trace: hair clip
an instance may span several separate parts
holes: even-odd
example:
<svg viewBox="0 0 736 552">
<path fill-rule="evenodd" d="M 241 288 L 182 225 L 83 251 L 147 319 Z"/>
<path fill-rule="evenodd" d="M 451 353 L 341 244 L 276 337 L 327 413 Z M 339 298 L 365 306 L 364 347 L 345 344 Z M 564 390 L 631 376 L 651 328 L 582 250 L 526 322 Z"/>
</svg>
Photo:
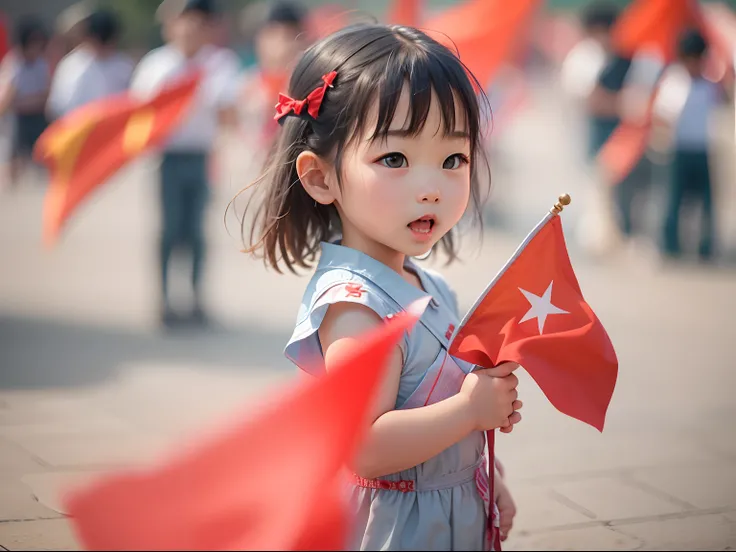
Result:
<svg viewBox="0 0 736 552">
<path fill-rule="evenodd" d="M 280 93 L 278 97 L 278 102 L 275 107 L 276 111 L 275 120 L 279 121 L 286 116 L 292 114 L 298 116 L 302 116 L 304 109 L 314 119 L 316 119 L 327 88 L 332 86 L 332 84 L 337 75 L 337 71 L 334 71 L 322 76 L 323 85 L 314 89 L 304 100 L 295 100 L 286 95 Z"/>
</svg>

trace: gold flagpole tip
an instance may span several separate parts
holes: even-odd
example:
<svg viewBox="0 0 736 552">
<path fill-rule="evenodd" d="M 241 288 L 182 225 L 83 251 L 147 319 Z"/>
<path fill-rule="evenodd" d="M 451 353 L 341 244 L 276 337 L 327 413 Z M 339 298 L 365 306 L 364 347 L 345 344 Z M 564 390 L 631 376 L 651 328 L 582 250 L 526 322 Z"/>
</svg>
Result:
<svg viewBox="0 0 736 552">
<path fill-rule="evenodd" d="M 553 206 L 552 211 L 553 213 L 558 214 L 563 210 L 565 206 L 569 205 L 571 202 L 571 198 L 569 194 L 563 194 L 558 197 L 558 202 Z"/>
</svg>

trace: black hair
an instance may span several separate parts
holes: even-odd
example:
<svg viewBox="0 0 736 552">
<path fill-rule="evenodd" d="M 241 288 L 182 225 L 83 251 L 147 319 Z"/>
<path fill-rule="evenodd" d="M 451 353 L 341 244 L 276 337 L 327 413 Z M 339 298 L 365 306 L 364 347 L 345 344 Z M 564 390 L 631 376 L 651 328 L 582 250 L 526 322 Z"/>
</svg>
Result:
<svg viewBox="0 0 736 552">
<path fill-rule="evenodd" d="M 217 14 L 217 7 L 214 0 L 187 0 L 182 10 L 182 13 L 191 12 L 197 12 L 209 17 L 211 17 Z"/>
<path fill-rule="evenodd" d="M 86 27 L 86 33 L 88 37 L 98 40 L 101 44 L 108 44 L 117 39 L 120 33 L 120 22 L 117 16 L 114 12 L 107 10 L 101 9 L 92 13 L 85 21 Z"/>
<path fill-rule="evenodd" d="M 18 21 L 15 30 L 15 42 L 24 50 L 35 40 L 41 41 L 45 44 L 48 40 L 48 34 L 44 23 L 38 18 L 34 16 L 26 16 Z"/>
<path fill-rule="evenodd" d="M 615 23 L 619 14 L 619 8 L 614 4 L 608 1 L 595 1 L 587 5 L 583 10 L 582 17 L 583 28 L 590 29 L 597 27 L 602 27 L 609 30 Z"/>
<path fill-rule="evenodd" d="M 301 5 L 295 2 L 285 1 L 278 1 L 269 6 L 269 8 L 264 19 L 264 24 L 279 24 L 288 25 L 300 28 L 303 26 L 306 16 L 305 11 Z"/>
<path fill-rule="evenodd" d="M 407 85 L 411 96 L 409 119 L 404 131 L 411 136 L 420 134 L 427 119 L 433 101 L 438 102 L 445 134 L 456 131 L 455 111 L 457 103 L 470 140 L 471 205 L 476 221 L 482 226 L 482 203 L 481 182 L 490 183 L 490 170 L 482 139 L 484 114 L 491 112 L 482 87 L 452 51 L 419 30 L 403 26 L 372 24 L 359 24 L 342 29 L 316 43 L 305 52 L 292 73 L 288 94 L 293 98 L 304 98 L 322 84 L 322 76 L 333 71 L 338 72 L 333 87 L 327 89 L 318 118 L 285 116 L 257 189 L 265 194 L 252 220 L 249 241 L 245 237 L 245 220 L 256 196 L 250 198 L 241 221 L 241 231 L 247 252 L 262 256 L 265 263 L 280 272 L 280 262 L 294 273 L 297 267 L 308 268 L 315 259 L 321 242 L 330 240 L 340 233 L 340 221 L 335 206 L 317 204 L 299 183 L 295 161 L 301 152 L 310 151 L 332 163 L 341 185 L 342 159 L 347 147 L 369 131 L 373 140 L 384 140 L 391 124 L 403 89 Z M 451 261 L 456 258 L 455 231 L 451 230 L 439 242 Z M 378 118 L 374 128 L 370 130 L 368 116 L 373 102 L 378 102 Z"/>
<path fill-rule="evenodd" d="M 678 53 L 680 57 L 691 57 L 700 58 L 704 56 L 707 51 L 707 42 L 701 33 L 694 29 L 687 29 L 681 36 L 678 43 Z"/>
</svg>

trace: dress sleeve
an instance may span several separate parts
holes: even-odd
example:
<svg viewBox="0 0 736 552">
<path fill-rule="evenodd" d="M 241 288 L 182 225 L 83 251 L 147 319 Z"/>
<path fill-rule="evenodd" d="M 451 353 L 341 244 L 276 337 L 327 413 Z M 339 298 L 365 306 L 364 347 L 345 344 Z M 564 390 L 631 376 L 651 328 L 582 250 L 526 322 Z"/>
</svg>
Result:
<svg viewBox="0 0 736 552">
<path fill-rule="evenodd" d="M 296 327 L 285 349 L 285 356 L 302 370 L 313 375 L 319 375 L 324 371 L 322 346 L 319 341 L 318 331 L 330 305 L 342 302 L 354 303 L 364 305 L 372 310 L 382 319 L 396 313 L 398 309 L 385 299 L 380 291 L 374 284 L 355 275 L 351 275 L 319 287 L 311 296 L 306 296 L 300 308 Z M 405 343 L 401 344 L 403 355 L 405 352 Z"/>
</svg>

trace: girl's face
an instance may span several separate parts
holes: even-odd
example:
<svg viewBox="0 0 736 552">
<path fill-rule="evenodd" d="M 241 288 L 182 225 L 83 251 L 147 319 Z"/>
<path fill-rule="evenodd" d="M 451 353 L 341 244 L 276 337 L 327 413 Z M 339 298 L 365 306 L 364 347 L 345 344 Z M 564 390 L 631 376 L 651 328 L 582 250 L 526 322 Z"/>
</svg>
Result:
<svg viewBox="0 0 736 552">
<path fill-rule="evenodd" d="M 470 142 L 465 126 L 465 117 L 458 100 L 455 104 L 456 129 L 449 136 L 445 132 L 440 106 L 434 94 L 425 123 L 418 135 L 410 136 L 402 129 L 409 128 L 410 100 L 408 89 L 405 85 L 385 141 L 364 136 L 345 152 L 343 161 L 342 186 L 331 185 L 343 228 L 343 245 L 358 249 L 391 266 L 395 256 L 422 256 L 459 222 L 468 205 L 470 193 Z M 375 105 L 365 128 L 374 129 L 379 114 Z"/>
</svg>

